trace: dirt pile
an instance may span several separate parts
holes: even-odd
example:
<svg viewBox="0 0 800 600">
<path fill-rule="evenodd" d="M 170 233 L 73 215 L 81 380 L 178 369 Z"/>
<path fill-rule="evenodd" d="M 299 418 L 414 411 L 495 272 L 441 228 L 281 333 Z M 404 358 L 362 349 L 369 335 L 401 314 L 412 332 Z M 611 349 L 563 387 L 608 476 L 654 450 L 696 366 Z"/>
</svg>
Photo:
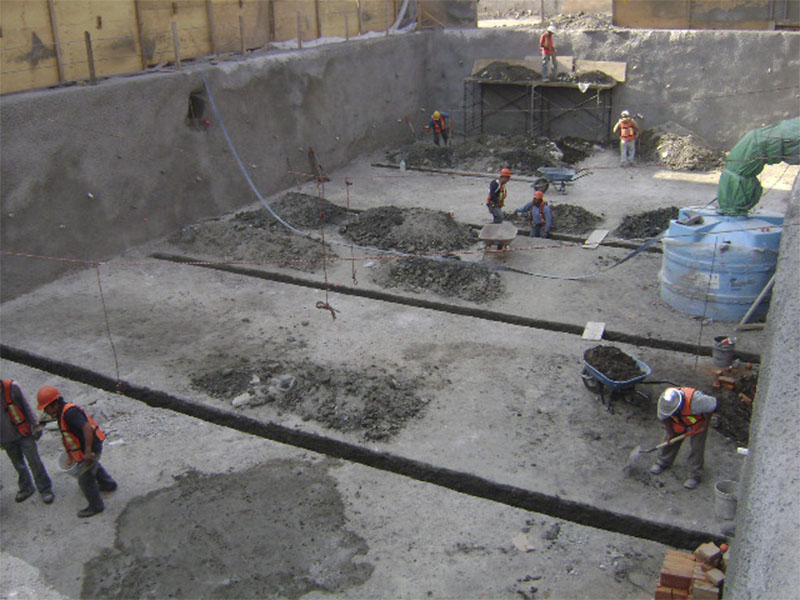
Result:
<svg viewBox="0 0 800 600">
<path fill-rule="evenodd" d="M 668 228 L 670 220 L 678 218 L 679 212 L 679 207 L 668 207 L 634 215 L 629 215 L 624 218 L 621 224 L 614 232 L 615 236 L 625 239 L 645 239 L 652 238 Z"/>
<path fill-rule="evenodd" d="M 250 410 L 269 404 L 280 410 L 288 411 L 306 420 L 313 420 L 335 430 L 361 432 L 366 440 L 384 440 L 397 433 L 409 420 L 418 416 L 428 402 L 417 394 L 422 385 L 419 381 L 391 374 L 384 369 L 374 368 L 370 371 L 360 372 L 317 365 L 312 363 L 283 360 L 254 365 L 239 365 L 196 375 L 191 380 L 193 386 L 211 396 L 229 403 L 243 410 Z"/>
<path fill-rule="evenodd" d="M 349 222 L 341 226 L 339 231 L 343 236 L 359 245 L 411 253 L 433 253 L 464 249 L 477 242 L 477 235 L 467 226 L 458 222 L 444 212 L 425 209 L 409 209 L 393 207 L 379 207 L 365 211 Z"/>
<path fill-rule="evenodd" d="M 564 166 L 584 159 L 594 152 L 594 146 L 591 142 L 577 138 L 567 137 L 554 141 L 549 138 L 523 135 L 513 136 L 493 136 L 484 135 L 465 141 L 456 141 L 451 147 L 437 146 L 427 141 L 420 141 L 408 146 L 387 152 L 387 159 L 395 163 L 404 160 L 409 167 L 452 169 L 477 172 L 486 172 L 492 177 L 502 168 L 510 168 L 515 174 L 534 175 L 539 167 L 548 166 Z"/>
<path fill-rule="evenodd" d="M 716 413 L 718 417 L 718 430 L 723 434 L 733 440 L 739 445 L 745 447 L 749 446 L 749 432 L 752 413 L 752 403 L 757 391 L 758 377 L 757 373 L 745 376 L 738 380 L 736 391 L 724 389 L 719 391 L 716 395 L 718 399 L 718 405 Z M 742 401 L 740 394 L 743 394 L 752 401 Z"/>
<path fill-rule="evenodd" d="M 421 258 L 385 259 L 372 273 L 373 280 L 381 286 L 392 288 L 396 287 L 417 293 L 429 290 L 446 297 L 456 297 L 476 303 L 484 303 L 499 298 L 505 292 L 505 286 L 499 274 L 485 267 L 468 263 L 462 263 L 456 260 L 436 260 Z"/>
<path fill-rule="evenodd" d="M 643 130 L 638 143 L 641 157 L 649 162 L 654 162 L 662 164 L 674 170 L 707 171 L 723 167 L 725 160 L 724 154 L 711 148 L 709 144 L 699 136 L 681 126 L 674 123 L 668 123 L 656 128 Z"/>
<path fill-rule="evenodd" d="M 551 232 L 573 235 L 581 235 L 589 233 L 595 229 L 597 225 L 603 221 L 603 217 L 597 215 L 579 206 L 566 204 L 559 204 L 551 203 L 551 209 L 553 222 Z M 528 227 L 530 213 L 505 213 L 505 217 L 519 227 Z"/>
<path fill-rule="evenodd" d="M 607 346 L 599 345 L 588 349 L 584 352 L 584 361 L 612 381 L 621 382 L 627 381 L 645 374 L 634 359 L 617 348 L 612 346 Z"/>
<path fill-rule="evenodd" d="M 289 192 L 272 205 L 273 210 L 285 221 L 297 228 L 318 228 L 323 224 L 337 224 L 348 218 L 351 214 L 344 208 L 321 198 L 297 192 Z M 238 221 L 251 223 L 260 222 L 265 226 L 270 226 L 276 223 L 275 219 L 265 209 L 256 211 L 239 213 L 235 217 Z"/>
<path fill-rule="evenodd" d="M 557 29 L 564 30 L 562 29 L 580 30 L 584 29 L 593 30 L 608 30 L 614 28 L 611 15 L 596 13 L 585 13 L 581 11 L 576 14 L 560 14 L 553 17 L 548 17 L 542 27 L 549 25 L 555 25 Z"/>
<path fill-rule="evenodd" d="M 477 78 L 490 81 L 500 81 L 513 82 L 538 80 L 542 77 L 538 72 L 523 66 L 511 64 L 501 61 L 495 61 L 486 66 L 474 75 Z"/>
</svg>

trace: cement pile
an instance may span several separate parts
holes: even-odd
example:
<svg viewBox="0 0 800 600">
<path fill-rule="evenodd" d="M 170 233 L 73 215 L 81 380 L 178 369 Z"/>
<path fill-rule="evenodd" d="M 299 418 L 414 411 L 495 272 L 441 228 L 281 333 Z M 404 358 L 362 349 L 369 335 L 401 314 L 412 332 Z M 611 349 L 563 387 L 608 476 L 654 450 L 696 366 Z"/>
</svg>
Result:
<svg viewBox="0 0 800 600">
<path fill-rule="evenodd" d="M 397 287 L 416 293 L 431 291 L 446 297 L 456 297 L 476 303 L 485 303 L 496 299 L 503 295 L 505 286 L 499 274 L 487 268 L 472 264 L 460 262 L 456 260 L 438 261 L 422 258 L 384 259 L 372 274 L 373 280 L 380 285 L 390 288 Z"/>
<path fill-rule="evenodd" d="M 640 155 L 647 161 L 663 164 L 673 170 L 708 171 L 724 167 L 725 158 L 723 154 L 711 148 L 709 144 L 699 136 L 674 123 L 669 123 L 656 128 L 643 130 L 638 142 Z"/>
<path fill-rule="evenodd" d="M 646 239 L 654 237 L 668 228 L 670 220 L 678 218 L 679 212 L 679 208 L 673 206 L 634 215 L 628 215 L 624 217 L 622 223 L 614 232 L 615 236 L 626 239 Z"/>
<path fill-rule="evenodd" d="M 288 411 L 306 420 L 312 420 L 335 430 L 360 432 L 366 440 L 386 440 L 401 430 L 408 421 L 420 415 L 427 402 L 418 395 L 421 383 L 378 368 L 363 372 L 328 367 L 307 362 L 268 360 L 261 364 L 238 366 L 199 374 L 192 378 L 192 385 L 211 396 L 248 412 L 267 404 L 281 411 Z"/>
<path fill-rule="evenodd" d="M 375 247 L 386 250 L 395 250 L 407 253 L 435 253 L 460 249 L 464 249 L 477 242 L 477 235 L 467 226 L 456 221 L 446 213 L 427 209 L 408 209 L 393 207 L 378 207 L 359 214 L 356 218 L 340 227 L 340 234 L 359 245 Z"/>
</svg>

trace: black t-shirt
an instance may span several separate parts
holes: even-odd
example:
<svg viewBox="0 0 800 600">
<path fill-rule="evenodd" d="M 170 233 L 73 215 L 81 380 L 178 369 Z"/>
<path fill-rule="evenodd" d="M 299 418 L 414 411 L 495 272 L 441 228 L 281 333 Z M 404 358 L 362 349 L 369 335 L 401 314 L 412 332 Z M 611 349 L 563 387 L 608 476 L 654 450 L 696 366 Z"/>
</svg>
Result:
<svg viewBox="0 0 800 600">
<path fill-rule="evenodd" d="M 77 407 L 71 407 L 63 414 L 65 423 L 69 431 L 79 438 L 82 450 L 86 447 L 83 433 L 83 426 L 88 420 L 83 410 Z M 102 442 L 96 435 L 93 440 L 92 449 L 93 453 L 102 453 Z"/>
</svg>

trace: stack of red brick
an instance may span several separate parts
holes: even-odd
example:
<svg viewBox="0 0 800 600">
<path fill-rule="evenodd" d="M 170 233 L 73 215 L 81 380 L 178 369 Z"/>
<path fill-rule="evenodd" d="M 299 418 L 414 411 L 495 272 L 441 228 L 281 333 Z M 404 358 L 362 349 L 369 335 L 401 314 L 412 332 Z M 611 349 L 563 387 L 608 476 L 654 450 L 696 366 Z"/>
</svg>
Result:
<svg viewBox="0 0 800 600">
<path fill-rule="evenodd" d="M 708 542 L 700 546 L 692 553 L 683 552 L 675 550 L 668 550 L 660 573 L 659 583 L 655 591 L 655 600 L 716 600 L 720 598 L 721 589 L 727 567 L 727 546 L 718 547 L 715 543 Z"/>
</svg>

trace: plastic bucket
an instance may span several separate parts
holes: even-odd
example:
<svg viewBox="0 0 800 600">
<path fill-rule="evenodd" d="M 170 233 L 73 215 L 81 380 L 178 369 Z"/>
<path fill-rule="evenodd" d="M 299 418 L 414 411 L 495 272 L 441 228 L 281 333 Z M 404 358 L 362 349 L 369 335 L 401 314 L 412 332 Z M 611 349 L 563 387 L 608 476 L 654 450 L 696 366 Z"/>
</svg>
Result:
<svg viewBox="0 0 800 600">
<path fill-rule="evenodd" d="M 718 367 L 727 367 L 732 364 L 734 356 L 735 342 L 727 336 L 718 336 L 714 338 L 714 343 L 712 351 L 712 357 L 714 365 Z M 730 343 L 722 343 L 724 340 L 730 340 Z"/>
<path fill-rule="evenodd" d="M 737 504 L 737 494 L 738 482 L 729 480 L 720 480 L 715 485 L 715 512 L 719 518 L 727 520 L 732 520 L 735 515 Z"/>
<path fill-rule="evenodd" d="M 69 459 L 66 452 L 62 452 L 59 456 L 58 461 L 58 466 L 60 471 L 77 478 L 93 465 L 88 461 L 78 462 L 80 463 L 75 462 L 68 464 Z"/>
</svg>

